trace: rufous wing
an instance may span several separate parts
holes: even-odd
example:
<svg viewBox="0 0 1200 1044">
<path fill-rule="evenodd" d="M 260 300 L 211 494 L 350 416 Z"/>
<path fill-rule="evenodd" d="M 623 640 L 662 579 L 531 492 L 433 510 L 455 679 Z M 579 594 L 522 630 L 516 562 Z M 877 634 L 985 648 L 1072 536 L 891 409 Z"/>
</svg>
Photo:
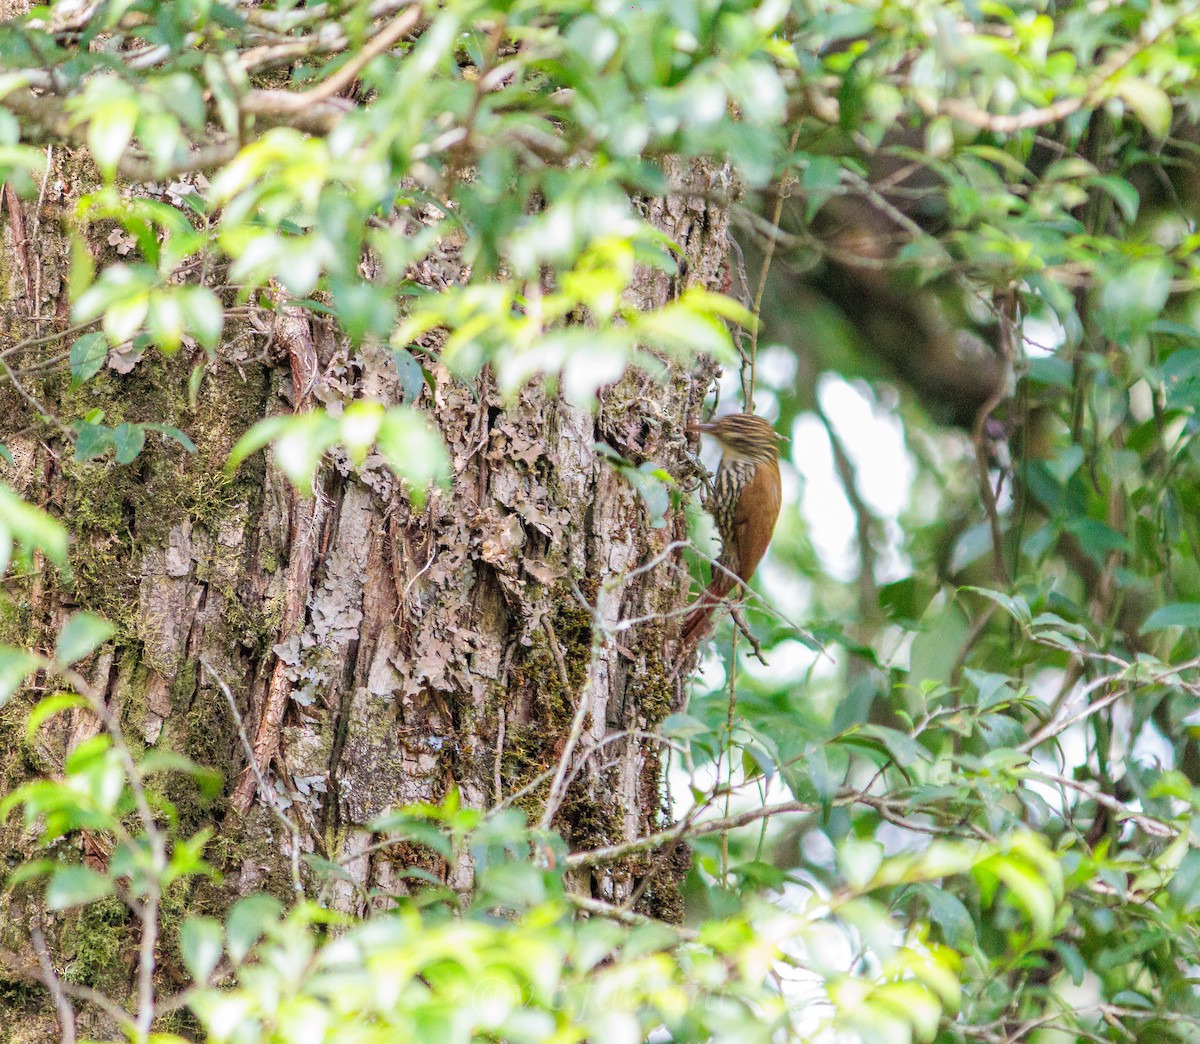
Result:
<svg viewBox="0 0 1200 1044">
<path fill-rule="evenodd" d="M 759 464 L 753 476 L 741 490 L 734 516 L 734 531 L 738 546 L 738 574 L 744 583 L 750 580 L 763 556 L 771 539 L 781 506 L 781 487 L 778 466 L 773 462 Z"/>
<path fill-rule="evenodd" d="M 742 487 L 734 514 L 733 538 L 737 541 L 736 556 L 738 577 L 747 583 L 753 575 L 770 541 L 781 506 L 780 476 L 776 463 L 759 463 L 753 477 Z M 707 631 L 714 609 L 735 585 L 728 573 L 714 568 L 712 580 L 687 616 L 681 638 L 681 648 L 689 650 Z M 722 561 L 733 561 L 728 548 L 722 548 Z"/>
</svg>

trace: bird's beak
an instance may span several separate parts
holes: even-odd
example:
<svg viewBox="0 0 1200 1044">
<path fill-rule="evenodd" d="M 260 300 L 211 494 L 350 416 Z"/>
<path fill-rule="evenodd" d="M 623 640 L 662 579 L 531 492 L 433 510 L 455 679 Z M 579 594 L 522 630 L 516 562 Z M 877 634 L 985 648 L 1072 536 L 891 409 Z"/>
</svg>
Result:
<svg viewBox="0 0 1200 1044">
<path fill-rule="evenodd" d="M 713 423 L 696 422 L 686 426 L 685 431 L 688 434 L 700 434 L 709 433 L 717 426 Z"/>
</svg>

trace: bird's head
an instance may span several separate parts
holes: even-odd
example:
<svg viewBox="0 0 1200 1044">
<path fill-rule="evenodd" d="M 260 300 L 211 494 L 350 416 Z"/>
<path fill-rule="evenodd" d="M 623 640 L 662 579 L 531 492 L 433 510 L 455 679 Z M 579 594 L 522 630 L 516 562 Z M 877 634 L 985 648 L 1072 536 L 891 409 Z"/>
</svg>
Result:
<svg viewBox="0 0 1200 1044">
<path fill-rule="evenodd" d="M 744 414 L 729 414 L 712 422 L 690 424 L 686 430 L 690 433 L 708 434 L 716 439 L 727 456 L 739 457 L 757 462 L 777 462 L 781 438 L 766 420 L 756 415 Z"/>
</svg>

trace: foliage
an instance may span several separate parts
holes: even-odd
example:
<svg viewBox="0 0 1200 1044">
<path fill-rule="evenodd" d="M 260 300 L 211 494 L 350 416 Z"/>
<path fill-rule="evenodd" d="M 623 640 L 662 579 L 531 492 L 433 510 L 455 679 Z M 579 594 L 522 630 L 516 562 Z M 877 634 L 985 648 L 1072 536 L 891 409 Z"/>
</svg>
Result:
<svg viewBox="0 0 1200 1044">
<path fill-rule="evenodd" d="M 802 501 L 784 514 L 757 600 L 811 625 L 806 633 L 766 612 L 753 618 L 768 670 L 726 629 L 686 710 L 663 722 L 674 778 L 694 805 L 660 833 L 615 852 L 573 851 L 511 809 L 411 808 L 375 824 L 381 849 L 401 843 L 477 866 L 469 895 L 422 887 L 379 916 L 344 921 L 308 899 L 245 898 L 222 918 L 188 917 L 171 941 L 189 977 L 176 996 L 160 996 L 163 904 L 209 872 L 205 834 L 183 831 L 163 779 L 213 783 L 201 766 L 129 743 L 78 665 L 109 637 L 104 622 L 78 614 L 39 651 L 0 647 L 0 701 L 35 674 L 55 691 L 29 709 L 30 736 L 65 708 L 86 708 L 100 729 L 65 754 L 61 773 L 14 788 L 1 810 L 22 813 L 34 856 L 6 880 L 58 911 L 117 898 L 139 926 L 138 978 L 132 997 L 100 998 L 59 974 L 44 949 L 40 974 L 66 1026 L 73 1005 L 100 1005 L 138 1040 L 183 1010 L 214 1040 L 427 1039 L 595 1040 L 813 1038 L 838 1030 L 872 1041 L 1195 1039 L 1200 859 L 1193 837 L 1200 771 L 1194 716 L 1200 689 L 1200 529 L 1197 92 L 1200 16 L 1194 3 L 764 2 L 743 0 L 347 2 L 325 4 L 58 0 L 0 26 L 0 171 L 8 193 L 44 199 L 56 156 L 78 148 L 94 167 L 95 188 L 76 205 L 69 330 L 0 349 L 0 369 L 38 425 L 72 442 L 76 458 L 134 463 L 150 435 L 196 448 L 170 418 L 136 423 L 89 406 L 58 418 L 35 395 L 38 376 L 61 371 L 80 396 L 148 351 L 189 354 L 193 397 L 222 353 L 231 316 L 273 325 L 296 309 L 332 320 L 359 367 L 386 358 L 405 404 L 327 398 L 318 409 L 265 419 L 239 442 L 230 467 L 263 446 L 302 489 L 325 454 L 383 458 L 419 498 L 450 466 L 416 403 L 435 368 L 472 381 L 486 369 L 510 397 L 535 379 L 584 404 L 633 365 L 659 375 L 703 352 L 742 368 L 744 392 L 795 434 L 790 475 L 815 483 L 822 452 L 841 483 L 856 543 L 849 571 L 819 547 L 823 505 Z M 929 387 L 896 393 L 889 380 L 912 369 L 814 303 L 811 288 L 834 272 L 867 310 L 886 287 L 981 338 L 1005 379 L 972 404 L 971 437 L 935 425 Z M 731 210 L 762 280 L 730 277 L 732 299 L 698 285 L 643 213 L 647 199 L 691 193 Z M 572 874 L 683 840 L 692 845 L 688 927 L 666 925 L 575 891 Z M 65 566 L 68 527 L 0 485 L 0 576 Z M 873 495 L 863 437 L 833 407 L 848 396 L 892 413 L 912 479 L 898 508 Z M 668 512 L 667 478 L 654 462 L 617 462 L 659 522 Z M 662 308 L 636 308 L 630 287 L 646 268 L 676 280 L 679 293 Z M 470 277 L 432 294 L 419 274 L 467 265 Z M 307 405 L 303 348 L 287 344 L 298 406 Z M 312 861 L 308 879 L 335 888 L 342 868 Z M 110 230 L 111 255 L 92 257 L 84 235 Z M 910 356 L 933 350 L 924 331 L 903 329 Z M 768 276 L 784 282 L 782 307 L 763 295 Z M 869 224 L 839 237 L 838 224 L 865 211 Z M 85 842 L 107 853 L 97 866 L 79 859 Z M 700 183 L 701 163 L 731 176 Z M 759 319 L 789 345 L 768 346 Z"/>
</svg>

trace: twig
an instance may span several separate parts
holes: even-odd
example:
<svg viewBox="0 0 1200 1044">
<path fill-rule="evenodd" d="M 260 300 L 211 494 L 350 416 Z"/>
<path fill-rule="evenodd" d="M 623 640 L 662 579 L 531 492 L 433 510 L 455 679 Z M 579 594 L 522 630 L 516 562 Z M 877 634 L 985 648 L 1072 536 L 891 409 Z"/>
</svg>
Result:
<svg viewBox="0 0 1200 1044">
<path fill-rule="evenodd" d="M 990 480 L 987 448 L 985 441 L 985 426 L 990 415 L 1008 394 L 1008 381 L 1000 382 L 977 412 L 972 432 L 980 494 L 988 519 L 992 543 L 992 558 L 993 572 L 996 580 L 1007 585 L 1011 582 L 1003 552 L 1003 537 L 996 498 Z M 1009 309 L 1012 302 L 1011 291 L 999 311 L 1001 330 L 1000 341 L 1004 349 L 1007 365 L 1011 368 L 1013 357 L 1011 349 L 1012 319 Z"/>
<path fill-rule="evenodd" d="M 253 748 L 244 727 L 244 723 L 230 688 L 206 659 L 201 657 L 200 664 L 223 693 L 234 719 L 238 735 L 245 751 L 262 801 L 274 814 L 292 838 L 291 853 L 293 891 L 298 895 L 303 895 L 303 886 L 300 871 L 300 832 L 298 826 L 287 817 L 279 806 L 274 792 L 267 784 L 255 761 Z"/>
<path fill-rule="evenodd" d="M 286 642 L 301 630 L 318 552 L 316 536 L 320 514 L 324 507 L 320 497 L 301 498 L 293 489 L 290 495 L 290 539 L 287 582 L 278 642 Z M 256 775 L 264 774 L 278 747 L 284 718 L 292 691 L 292 683 L 282 659 L 277 656 L 272 670 L 253 742 L 253 758 L 236 783 L 230 805 L 243 816 L 248 812 L 253 800 Z M 303 309 L 282 302 L 284 292 L 278 288 L 281 306 L 272 326 L 288 354 L 293 386 L 294 412 L 299 412 L 309 402 L 319 378 L 319 366 L 310 323 Z"/>
<path fill-rule="evenodd" d="M 549 613 L 543 615 L 541 623 L 548 639 L 548 645 L 557 668 L 559 679 L 564 691 L 564 697 L 570 699 L 570 681 L 561 647 L 559 643 Z"/>
<path fill-rule="evenodd" d="M 62 1044 L 74 1044 L 77 1039 L 75 1013 L 73 1006 L 63 990 L 61 982 L 53 966 L 44 936 L 39 925 L 35 924 L 31 927 L 31 938 L 41 971 L 41 977 L 53 1000 L 60 1024 Z"/>
<path fill-rule="evenodd" d="M 351 84 L 366 65 L 416 26 L 422 16 L 422 6 L 415 2 L 395 18 L 329 78 L 310 90 L 297 93 L 281 90 L 251 90 L 241 104 L 245 112 L 258 114 L 297 114 L 322 104 Z"/>
<path fill-rule="evenodd" d="M 548 831 L 565 795 L 564 782 L 576 747 L 583 733 L 584 726 L 590 711 L 590 699 L 595 672 L 599 669 L 599 654 L 603 645 L 603 640 L 598 627 L 594 627 L 591 653 L 586 680 L 578 697 L 578 701 L 569 736 L 557 764 L 546 805 L 539 823 L 539 830 Z M 570 690 L 565 664 L 548 617 L 542 617 L 544 625 L 569 698 Z M 594 619 L 598 621 L 602 617 L 601 608 L 605 590 L 601 587 L 594 612 Z"/>
<path fill-rule="evenodd" d="M 716 777 L 719 782 L 721 770 L 721 761 L 728 758 L 728 781 L 724 804 L 724 814 L 727 819 L 730 811 L 734 781 L 733 735 L 735 720 L 738 634 L 736 630 L 732 637 L 730 661 L 725 742 L 718 754 L 718 762 L 716 766 Z M 723 831 L 721 837 L 721 867 L 723 884 L 728 888 L 729 858 L 729 831 Z"/>
<path fill-rule="evenodd" d="M 33 286 L 29 258 L 29 245 L 20 200 L 11 183 L 4 183 L 3 191 L 15 248 L 24 285 L 26 299 L 29 303 L 30 309 L 36 309 L 36 303 L 33 296 Z"/>
<path fill-rule="evenodd" d="M 1200 9 L 1200 3 L 1193 2 L 1176 7 L 1174 17 L 1155 26 L 1148 32 L 1131 41 L 1111 54 L 1087 80 L 1083 94 L 1074 98 L 1061 99 L 1049 105 L 1010 115 L 993 114 L 961 100 L 945 99 L 934 103 L 917 94 L 915 101 L 927 115 L 945 114 L 981 129 L 998 134 L 1008 134 L 1058 122 L 1099 100 L 1109 81 L 1143 51 L 1173 30 L 1186 18 Z"/>
<path fill-rule="evenodd" d="M 155 999 L 154 987 L 155 955 L 159 929 L 158 918 L 161 895 L 158 875 L 167 867 L 166 842 L 153 813 L 140 772 L 126 741 L 118 718 L 109 709 L 100 693 L 76 670 L 63 670 L 63 675 L 86 700 L 112 738 L 113 746 L 124 764 L 135 805 L 150 847 L 153 872 L 146 877 L 146 895 L 139 906 L 132 907 L 142 923 L 142 932 L 139 950 L 138 985 L 138 1012 L 135 1024 L 135 1038 L 140 1041 L 147 1040 L 154 1017 Z"/>
<path fill-rule="evenodd" d="M 1180 835 L 1181 829 L 1131 808 L 1125 803 L 1095 787 L 1069 777 L 1039 769 L 1025 768 L 1024 773 L 1041 779 L 1047 783 L 1073 790 L 1096 803 L 1109 809 L 1125 820 L 1135 822 L 1146 834 L 1156 837 L 1166 837 L 1173 838 Z"/>
<path fill-rule="evenodd" d="M 729 609 L 730 618 L 735 622 L 738 629 L 746 638 L 752 648 L 752 654 L 763 666 L 770 666 L 763 653 L 760 642 L 750 629 L 742 613 L 742 607 L 738 604 L 730 604 Z"/>
<path fill-rule="evenodd" d="M 132 1028 L 133 1021 L 129 1013 L 115 1003 L 107 996 L 92 988 L 83 986 L 59 979 L 59 987 L 65 995 L 78 1001 L 94 1005 L 103 1011 L 116 1023 L 124 1028 Z M 0 967 L 10 974 L 31 982 L 43 982 L 41 970 L 25 963 L 10 951 L 0 948 Z"/>
<path fill-rule="evenodd" d="M 988 601 L 977 617 L 972 621 L 962 642 L 949 676 L 949 683 L 952 688 L 958 687 L 961 677 L 967 658 L 975 643 L 992 617 L 999 608 L 999 603 Z"/>
<path fill-rule="evenodd" d="M 625 856 L 677 841 L 686 836 L 695 837 L 734 829 L 762 819 L 790 813 L 813 813 L 820 810 L 821 804 L 796 801 L 790 801 L 768 806 L 764 806 L 733 815 L 697 822 L 688 817 L 668 829 L 630 841 L 571 854 L 566 857 L 566 865 L 572 869 L 587 867 L 620 859 Z"/>
<path fill-rule="evenodd" d="M 761 307 L 776 244 L 776 238 L 769 237 L 765 248 L 758 283 L 751 310 L 755 321 L 750 334 L 750 345 L 747 362 L 748 376 L 743 383 L 743 396 L 747 413 L 755 412 L 754 396 L 756 376 L 756 366 L 759 331 L 761 326 Z M 789 173 L 786 169 L 781 178 L 771 223 L 775 228 L 779 227 L 790 178 Z M 800 132 L 798 126 L 792 136 L 788 153 L 789 161 L 797 146 Z"/>
<path fill-rule="evenodd" d="M 40 401 L 21 384 L 16 374 L 4 358 L 0 356 L 0 367 L 18 394 L 35 412 L 40 419 L 54 427 L 70 441 L 74 441 L 75 436 L 73 431 L 63 423 L 57 416 L 42 405 Z"/>
<path fill-rule="evenodd" d="M 1064 720 L 1053 718 L 1028 739 L 1015 749 L 1028 753 L 1045 741 L 1061 734 L 1074 725 L 1087 719 L 1128 694 L 1128 689 L 1120 686 L 1112 693 L 1091 704 L 1074 716 Z M 1085 686 L 1079 695 L 1085 699 L 1095 690 L 1116 681 L 1118 675 L 1104 675 Z"/>
<path fill-rule="evenodd" d="M 855 516 L 859 564 L 859 577 L 858 590 L 860 619 L 865 622 L 878 615 L 878 591 L 876 583 L 876 552 L 871 537 L 879 523 L 859 491 L 854 465 L 845 446 L 831 421 L 818 401 L 815 407 L 817 415 L 825 430 L 830 443 L 836 471 L 844 492 Z"/>
<path fill-rule="evenodd" d="M 657 733 L 647 732 L 643 730 L 623 730 L 603 737 L 587 750 L 572 768 L 565 780 L 564 787 L 568 789 L 588 758 L 606 746 L 625 738 L 656 741 L 674 749 L 680 749 L 675 742 Z M 547 769 L 531 780 L 520 789 L 505 797 L 492 809 L 488 810 L 489 815 L 510 806 L 536 790 L 549 780 L 555 774 L 555 769 Z"/>
<path fill-rule="evenodd" d="M 499 805 L 503 800 L 502 767 L 506 725 L 506 714 L 505 707 L 499 708 L 497 739 L 493 775 L 493 803 Z"/>
<path fill-rule="evenodd" d="M 693 941 L 699 937 L 699 933 L 685 927 L 669 924 L 659 919 L 636 913 L 628 909 L 577 894 L 568 892 L 564 897 L 571 905 L 590 914 L 602 916 L 632 927 L 652 926 L 657 929 L 665 928 L 682 940 Z"/>
<path fill-rule="evenodd" d="M 40 220 L 52 165 L 53 147 L 49 144 L 46 149 L 46 162 L 35 210 L 30 240 L 35 244 L 39 242 Z M 31 308 L 37 319 L 37 328 L 40 333 L 41 326 L 42 276 L 42 253 L 39 249 L 34 258 L 34 291 Z"/>
<path fill-rule="evenodd" d="M 138 1013 L 135 1026 L 137 1040 L 142 1043 L 148 1039 L 155 1015 L 154 975 L 156 964 L 155 954 L 157 946 L 159 929 L 159 909 L 161 893 L 157 879 L 151 876 L 147 885 L 147 895 L 140 906 L 141 936 L 139 950 L 138 991 Z"/>
</svg>

